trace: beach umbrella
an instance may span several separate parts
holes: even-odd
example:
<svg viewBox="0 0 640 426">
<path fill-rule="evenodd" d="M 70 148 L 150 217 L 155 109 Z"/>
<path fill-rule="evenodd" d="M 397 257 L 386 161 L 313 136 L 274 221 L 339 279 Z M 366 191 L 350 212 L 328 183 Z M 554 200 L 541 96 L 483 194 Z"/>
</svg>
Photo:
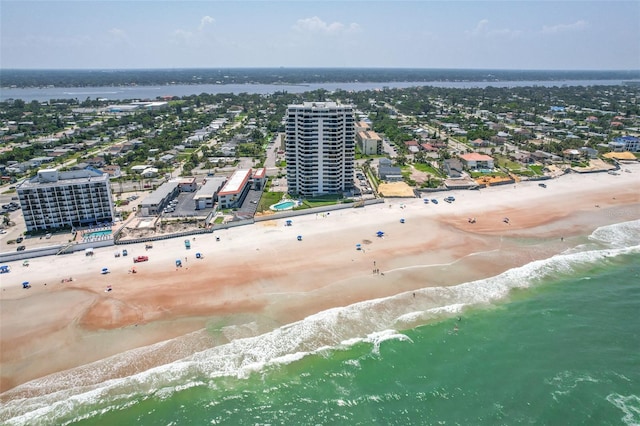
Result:
<svg viewBox="0 0 640 426">
<path fill-rule="evenodd" d="M 102 274 L 107 274 L 108 272 L 108 268 L 104 267 L 103 269 L 102 267 Z"/>
<path fill-rule="evenodd" d="M 29 288 L 30 286 L 29 282 L 26 281 L 22 283 L 24 289 L 25 288 Z"/>
</svg>

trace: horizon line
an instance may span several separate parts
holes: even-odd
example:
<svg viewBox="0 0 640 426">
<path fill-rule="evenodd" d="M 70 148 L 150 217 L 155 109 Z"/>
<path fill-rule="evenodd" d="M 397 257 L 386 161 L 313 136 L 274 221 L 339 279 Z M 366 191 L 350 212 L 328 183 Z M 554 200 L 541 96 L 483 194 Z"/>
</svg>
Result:
<svg viewBox="0 0 640 426">
<path fill-rule="evenodd" d="M 573 69 L 569 68 L 454 68 L 404 67 L 370 66 L 364 67 L 311 66 L 223 66 L 219 67 L 160 67 L 138 68 L 134 67 L 130 68 L 24 68 L 17 67 L 13 68 L 4 67 L 0 67 L 0 72 L 5 71 L 122 71 L 187 70 L 227 70 L 231 69 L 242 70 L 251 69 L 258 70 L 262 69 L 275 70 L 297 70 L 314 69 L 337 70 L 423 70 L 446 71 L 506 71 L 515 72 L 519 71 L 552 72 L 640 72 L 640 68 L 636 69 L 631 68 L 627 69 L 589 69 L 577 68 Z"/>
</svg>

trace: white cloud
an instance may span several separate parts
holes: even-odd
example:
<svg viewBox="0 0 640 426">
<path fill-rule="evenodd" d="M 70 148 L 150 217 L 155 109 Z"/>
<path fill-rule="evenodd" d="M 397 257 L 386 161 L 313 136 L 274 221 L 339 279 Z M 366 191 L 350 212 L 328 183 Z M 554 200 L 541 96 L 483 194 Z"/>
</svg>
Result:
<svg viewBox="0 0 640 426">
<path fill-rule="evenodd" d="M 127 35 L 125 31 L 121 29 L 117 28 L 113 28 L 109 30 L 108 29 L 108 33 L 115 38 L 122 39 L 127 38 Z"/>
<path fill-rule="evenodd" d="M 205 27 L 206 26 L 215 22 L 215 19 L 208 15 L 201 18 L 200 24 L 198 28 L 198 30 L 202 31 Z"/>
<path fill-rule="evenodd" d="M 191 29 L 176 29 L 169 35 L 172 42 L 180 44 L 199 45 L 206 41 L 211 35 L 205 31 L 208 26 L 215 22 L 215 19 L 208 15 L 201 17 L 198 27 L 197 28 Z"/>
<path fill-rule="evenodd" d="M 358 23 L 352 23 L 347 26 L 339 22 L 327 23 L 322 21 L 319 17 L 315 16 L 311 18 L 299 19 L 293 27 L 294 30 L 302 32 L 329 34 L 335 34 L 359 32 L 361 28 Z"/>
<path fill-rule="evenodd" d="M 481 19 L 478 23 L 474 29 L 464 32 L 467 34 L 474 37 L 516 37 L 522 34 L 522 30 L 512 30 L 507 28 L 501 29 L 491 29 L 489 26 L 489 19 Z"/>
<path fill-rule="evenodd" d="M 485 34 L 487 31 L 487 29 L 489 22 L 487 19 L 482 19 L 484 20 L 479 21 L 475 28 L 469 32 L 472 35 L 476 35 Z"/>
<path fill-rule="evenodd" d="M 113 28 L 107 31 L 109 38 L 109 42 L 116 43 L 130 43 L 130 41 L 126 31 L 118 28 Z"/>
<path fill-rule="evenodd" d="M 588 27 L 588 22 L 583 20 L 579 20 L 575 22 L 568 24 L 559 24 L 550 26 L 544 25 L 541 31 L 544 34 L 554 34 L 563 32 L 574 31 L 579 31 L 584 29 Z"/>
</svg>

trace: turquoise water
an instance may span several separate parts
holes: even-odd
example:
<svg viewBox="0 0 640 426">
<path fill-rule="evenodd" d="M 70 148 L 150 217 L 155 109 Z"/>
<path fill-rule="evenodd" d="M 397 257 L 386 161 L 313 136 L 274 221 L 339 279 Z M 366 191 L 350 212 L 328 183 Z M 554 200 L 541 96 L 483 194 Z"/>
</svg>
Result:
<svg viewBox="0 0 640 426">
<path fill-rule="evenodd" d="M 291 201 L 283 201 L 285 202 L 278 203 L 272 206 L 271 208 L 275 210 L 286 210 L 291 208 L 295 206 L 295 203 Z"/>
<path fill-rule="evenodd" d="M 108 235 L 112 234 L 112 230 L 104 230 L 100 231 L 96 231 L 84 234 L 83 238 L 93 238 Z"/>
<path fill-rule="evenodd" d="M 10 424 L 48 424 L 109 425 L 113 424 L 168 425 L 198 424 L 407 425 L 587 424 L 600 425 L 640 425 L 640 333 L 638 317 L 640 310 L 640 220 L 598 229 L 582 245 L 557 256 L 505 272 L 499 276 L 449 288 L 423 289 L 412 295 L 400 295 L 327 311 L 259 336 L 239 339 L 132 377 L 82 385 L 82 375 L 53 377 L 24 387 L 28 389 L 67 379 L 67 385 L 56 392 L 7 403 L 0 410 L 0 421 Z"/>
</svg>

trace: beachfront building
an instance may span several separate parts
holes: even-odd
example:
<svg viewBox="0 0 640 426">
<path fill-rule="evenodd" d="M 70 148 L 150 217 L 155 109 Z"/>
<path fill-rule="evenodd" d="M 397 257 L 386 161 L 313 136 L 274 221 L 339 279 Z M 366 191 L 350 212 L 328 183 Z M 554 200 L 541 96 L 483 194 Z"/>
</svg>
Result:
<svg viewBox="0 0 640 426">
<path fill-rule="evenodd" d="M 221 176 L 222 177 L 207 177 L 203 182 L 201 187 L 197 191 L 194 196 L 195 209 L 200 210 L 214 207 L 218 192 L 220 191 L 227 179 Z"/>
<path fill-rule="evenodd" d="M 172 200 L 180 193 L 180 182 L 176 180 L 172 180 L 164 183 L 161 185 L 140 202 L 139 210 L 140 216 L 151 216 L 158 215 L 169 203 Z"/>
<path fill-rule="evenodd" d="M 484 154 L 474 153 L 460 155 L 460 158 L 465 166 L 473 170 L 492 170 L 494 167 L 494 163 L 493 158 L 489 156 Z"/>
<path fill-rule="evenodd" d="M 391 160 L 387 158 L 380 158 L 378 165 L 378 177 L 382 180 L 388 182 L 400 182 L 404 180 L 401 168 L 393 165 Z"/>
<path fill-rule="evenodd" d="M 54 169 L 41 169 L 34 178 L 26 180 L 16 188 L 25 222 L 26 227 L 28 232 L 50 230 L 68 227 L 74 228 L 113 223 L 115 214 L 108 174 L 89 169 L 61 172 Z"/>
<path fill-rule="evenodd" d="M 247 169 L 235 171 L 218 193 L 218 204 L 219 208 L 224 209 L 235 208 L 240 206 L 244 200 L 245 197 L 250 188 L 250 180 L 252 176 L 252 169 Z"/>
<path fill-rule="evenodd" d="M 634 136 L 630 136 L 626 135 L 628 136 L 623 136 L 614 138 L 612 143 L 608 144 L 613 148 L 614 151 L 622 152 L 620 151 L 640 152 L 640 138 Z"/>
<path fill-rule="evenodd" d="M 351 190 L 353 186 L 355 151 L 355 119 L 353 107 L 349 105 L 342 105 L 335 102 L 306 102 L 298 105 L 288 105 L 286 123 L 285 157 L 287 165 L 286 169 L 289 192 L 306 197 L 311 197 L 324 194 L 336 194 Z"/>
</svg>

